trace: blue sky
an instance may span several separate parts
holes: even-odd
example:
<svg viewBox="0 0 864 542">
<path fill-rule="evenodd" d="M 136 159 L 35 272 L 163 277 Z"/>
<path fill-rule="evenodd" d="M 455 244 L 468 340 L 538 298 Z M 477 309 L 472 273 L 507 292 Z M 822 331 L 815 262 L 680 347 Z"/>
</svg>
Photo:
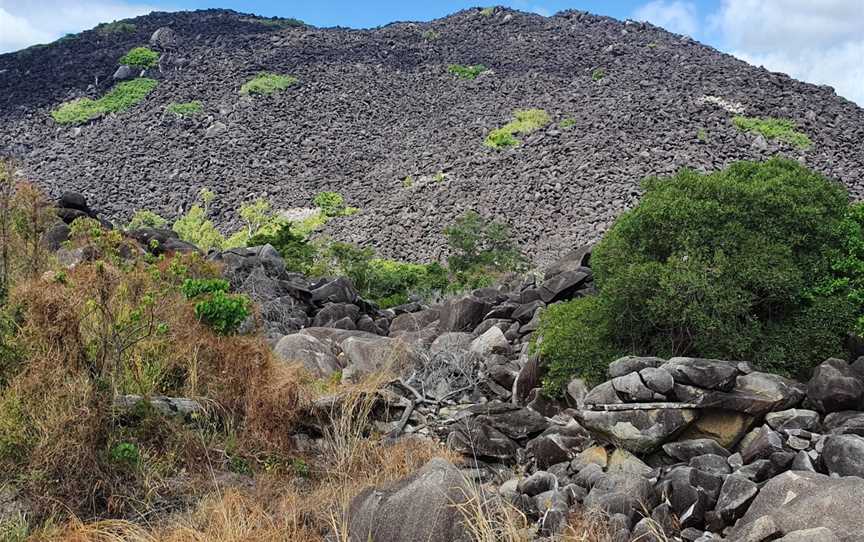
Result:
<svg viewBox="0 0 864 542">
<path fill-rule="evenodd" d="M 242 2 L 234 0 L 0 0 L 0 52 L 13 51 L 33 44 L 50 42 L 67 33 L 79 32 L 102 22 L 144 14 L 154 10 L 167 11 L 219 7 L 268 16 L 296 17 L 316 26 L 374 27 L 396 21 L 422 21 L 437 18 L 464 8 L 496 4 L 547 15 L 566 9 L 579 9 L 623 19 L 646 20 L 675 32 L 688 35 L 747 61 L 812 83 L 832 85 L 839 94 L 864 106 L 864 0 L 504 0 L 480 1 L 440 0 L 421 2 L 389 0 L 255 0 Z"/>
</svg>

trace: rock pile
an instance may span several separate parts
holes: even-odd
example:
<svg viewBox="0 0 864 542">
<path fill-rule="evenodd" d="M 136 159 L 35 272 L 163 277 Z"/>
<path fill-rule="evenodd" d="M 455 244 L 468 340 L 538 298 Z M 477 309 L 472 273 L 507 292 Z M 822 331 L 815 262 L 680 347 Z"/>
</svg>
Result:
<svg viewBox="0 0 864 542">
<path fill-rule="evenodd" d="M 397 23 L 373 30 L 279 28 L 246 15 L 220 10 L 153 14 L 131 20 L 134 31 L 111 34 L 93 30 L 45 47 L 0 56 L 0 155 L 13 155 L 32 178 L 56 194 L 71 189 L 101 200 L 105 217 L 125 222 L 135 210 L 148 208 L 172 219 L 189 206 L 205 185 L 216 193 L 212 217 L 219 226 L 237 227 L 236 209 L 249 197 L 268 197 L 277 208 L 307 207 L 316 193 L 331 189 L 362 212 L 332 221 L 325 232 L 337 239 L 373 246 L 385 257 L 414 261 L 440 260 L 447 250 L 441 231 L 469 207 L 512 224 L 516 240 L 536 262 L 544 265 L 571 247 L 595 241 L 621 211 L 637 201 L 640 179 L 689 167 L 715 171 L 735 160 L 764 158 L 781 152 L 845 183 L 855 198 L 862 198 L 864 111 L 826 89 L 757 68 L 660 28 L 567 10 L 550 17 L 497 8 L 489 15 L 472 8 L 429 23 Z M 146 45 L 152 38 L 163 59 L 146 73 L 160 84 L 139 106 L 80 127 L 58 127 L 48 112 L 68 99 L 102 96 L 109 88 L 119 60 L 131 47 Z M 482 145 L 487 133 L 509 121 L 515 109 L 545 108 L 553 123 L 525 138 L 519 147 L 499 153 Z M 789 118 L 815 142 L 807 151 L 738 131 L 730 121 L 735 114 Z M 301 83 L 282 94 L 268 97 L 241 97 L 239 87 L 261 70 L 296 76 Z M 449 64 L 484 65 L 491 69 L 473 81 L 460 79 L 447 71 Z M 182 119 L 165 111 L 168 104 L 201 101 L 203 113 Z M 603 67 L 606 77 L 594 82 L 592 71 Z"/>
</svg>

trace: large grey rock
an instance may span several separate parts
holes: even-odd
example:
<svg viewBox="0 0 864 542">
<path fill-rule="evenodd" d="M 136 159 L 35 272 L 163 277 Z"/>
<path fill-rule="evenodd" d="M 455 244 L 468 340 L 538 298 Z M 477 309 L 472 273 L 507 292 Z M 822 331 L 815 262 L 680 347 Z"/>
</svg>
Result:
<svg viewBox="0 0 864 542">
<path fill-rule="evenodd" d="M 430 346 L 430 352 L 434 354 L 445 351 L 450 352 L 462 352 L 468 350 L 474 338 L 471 333 L 463 332 L 447 332 L 437 336 Z"/>
<path fill-rule="evenodd" d="M 283 336 L 274 348 L 274 353 L 278 359 L 288 363 L 298 362 L 303 364 L 306 368 L 318 377 L 326 377 L 342 368 L 331 347 L 311 335 L 297 333 Z"/>
<path fill-rule="evenodd" d="M 519 451 L 519 445 L 506 435 L 482 420 L 476 419 L 468 419 L 457 423 L 454 429 L 447 437 L 447 444 L 451 449 L 469 457 L 489 458 L 506 461 L 514 459 Z"/>
<path fill-rule="evenodd" d="M 163 50 L 169 50 L 174 49 L 177 45 L 176 33 L 169 27 L 160 27 L 152 34 L 149 42 L 151 46 L 157 47 Z"/>
<path fill-rule="evenodd" d="M 426 542 L 431 541 L 468 542 L 472 539 L 463 524 L 464 518 L 456 505 L 470 499 L 471 489 L 458 469 L 444 459 L 436 458 L 431 460 L 413 475 L 388 487 L 377 489 L 373 488 L 365 490 L 352 500 L 347 515 L 350 542 Z"/>
<path fill-rule="evenodd" d="M 698 417 L 698 411 L 691 409 L 657 409 L 652 410 L 618 411 L 579 411 L 579 418 L 583 426 L 597 436 L 631 452 L 645 454 L 651 453 L 685 429 Z"/>
<path fill-rule="evenodd" d="M 650 357 L 626 356 L 618 359 L 611 362 L 608 368 L 608 373 L 611 379 L 618 377 L 647 368 L 657 368 L 666 361 L 659 358 Z"/>
<path fill-rule="evenodd" d="M 471 351 L 481 355 L 498 354 L 507 354 L 510 350 L 510 346 L 502 331 L 497 327 L 492 327 L 471 342 L 470 347 Z"/>
<path fill-rule="evenodd" d="M 773 478 L 764 485 L 744 516 L 735 527 L 729 539 L 736 540 L 735 534 L 746 525 L 761 517 L 770 516 L 783 534 L 802 530 L 824 527 L 829 529 L 842 542 L 857 542 L 861 541 L 862 518 L 861 511 L 864 507 L 864 479 L 855 477 L 836 478 L 817 473 L 788 471 Z"/>
<path fill-rule="evenodd" d="M 432 308 L 409 313 L 400 314 L 393 319 L 390 326 L 390 332 L 405 331 L 418 331 L 434 324 L 439 320 L 439 310 Z"/>
<path fill-rule="evenodd" d="M 831 434 L 856 434 L 864 437 L 864 412 L 854 411 L 841 411 L 828 414 L 823 421 L 824 430 Z"/>
<path fill-rule="evenodd" d="M 778 431 L 785 429 L 800 429 L 810 431 L 816 430 L 820 422 L 820 417 L 818 413 L 812 410 L 800 409 L 788 409 L 780 411 L 768 413 L 765 417 L 766 423 L 773 429 Z"/>
<path fill-rule="evenodd" d="M 677 357 L 670 360 L 661 366 L 672 375 L 676 383 L 694 386 L 711 390 L 730 391 L 734 386 L 738 375 L 737 362 L 712 359 Z"/>
<path fill-rule="evenodd" d="M 862 405 L 862 399 L 864 399 L 864 385 L 859 374 L 844 361 L 836 358 L 830 358 L 817 367 L 814 371 L 807 388 L 807 396 L 815 409 L 823 413 L 828 413 L 846 410 L 858 410 Z"/>
<path fill-rule="evenodd" d="M 472 295 L 466 295 L 461 297 L 451 300 L 443 305 L 439 312 L 440 317 L 439 324 L 440 331 L 471 331 L 480 323 L 490 307 L 488 303 Z"/>
<path fill-rule="evenodd" d="M 650 482 L 641 476 L 630 474 L 610 474 L 600 479 L 594 484 L 584 502 L 585 508 L 589 511 L 600 512 L 608 515 L 619 514 L 625 514 L 631 526 L 644 510 L 652 510 L 657 503 L 657 496 Z"/>
<path fill-rule="evenodd" d="M 701 438 L 703 439 L 693 439 L 670 442 L 662 446 L 663 450 L 671 457 L 680 461 L 688 461 L 692 458 L 707 454 L 712 454 L 727 457 L 731 454 L 729 451 L 721 446 L 714 439 Z"/>
<path fill-rule="evenodd" d="M 829 529 L 824 527 L 817 527 L 817 528 L 795 531 L 784 536 L 775 542 L 840 542 L 839 538 Z"/>
<path fill-rule="evenodd" d="M 614 378 L 610 381 L 618 396 L 626 402 L 650 402 L 664 398 L 644 384 L 639 372 L 633 372 L 626 375 Z"/>
<path fill-rule="evenodd" d="M 581 285 L 592 277 L 591 270 L 586 268 L 564 271 L 543 282 L 539 288 L 540 298 L 543 302 L 547 304 L 572 298 Z"/>
<path fill-rule="evenodd" d="M 462 411 L 463 415 L 474 415 L 480 420 L 495 428 L 514 439 L 520 440 L 540 434 L 550 426 L 550 422 L 543 416 L 531 409 L 507 403 L 491 402 L 472 406 Z"/>
<path fill-rule="evenodd" d="M 397 372 L 403 368 L 413 366 L 419 361 L 419 354 L 410 346 L 401 340 L 383 337 L 349 337 L 341 342 L 341 348 L 347 359 L 342 379 L 356 381 L 364 376 L 385 370 L 396 370 Z"/>
<path fill-rule="evenodd" d="M 716 510 L 717 514 L 728 524 L 732 523 L 735 519 L 742 516 L 746 512 L 748 507 L 759 491 L 757 483 L 742 477 L 734 474 L 726 477 L 722 487 L 717 501 Z"/>
<path fill-rule="evenodd" d="M 843 476 L 856 476 L 864 478 L 864 437 L 852 434 L 845 435 L 833 435 L 826 437 L 822 451 L 822 460 L 829 474 Z"/>
</svg>

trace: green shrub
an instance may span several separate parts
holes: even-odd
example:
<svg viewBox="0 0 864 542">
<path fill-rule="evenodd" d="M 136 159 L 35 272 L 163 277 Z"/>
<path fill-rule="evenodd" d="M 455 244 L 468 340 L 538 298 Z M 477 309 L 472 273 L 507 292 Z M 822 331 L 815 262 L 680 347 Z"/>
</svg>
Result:
<svg viewBox="0 0 864 542">
<path fill-rule="evenodd" d="M 234 333 L 250 314 L 250 307 L 251 303 L 248 297 L 242 294 L 228 294 L 220 289 L 208 295 L 194 305 L 195 316 L 201 321 L 208 325 L 220 335 L 229 335 Z"/>
<path fill-rule="evenodd" d="M 413 187 L 414 183 L 414 179 L 413 176 L 409 175 L 404 178 L 402 183 L 404 188 L 409 188 Z"/>
<path fill-rule="evenodd" d="M 596 82 L 601 80 L 606 76 L 606 72 L 604 68 L 597 68 L 592 71 L 592 80 Z"/>
<path fill-rule="evenodd" d="M 422 35 L 423 40 L 429 42 L 439 40 L 442 35 L 438 32 L 432 29 L 425 31 Z"/>
<path fill-rule="evenodd" d="M 464 272 L 481 269 L 499 272 L 519 270 L 524 266 L 524 258 L 518 248 L 514 245 L 509 227 L 501 222 L 486 220 L 474 211 L 468 211 L 457 219 L 451 226 L 445 228 L 444 233 L 453 254 L 448 259 L 449 269 L 454 272 Z"/>
<path fill-rule="evenodd" d="M 203 107 L 200 101 L 191 101 L 193 102 L 179 103 L 174 103 L 170 104 L 166 107 L 166 111 L 180 117 L 191 117 L 203 111 Z"/>
<path fill-rule="evenodd" d="M 98 33 L 104 36 L 123 33 L 133 33 L 137 28 L 136 24 L 120 21 L 115 21 L 110 23 L 103 23 L 98 25 L 95 29 Z"/>
<path fill-rule="evenodd" d="M 491 17 L 495 12 L 495 7 L 485 7 L 487 8 L 482 8 L 480 11 L 480 15 L 486 17 Z"/>
<path fill-rule="evenodd" d="M 95 100 L 84 98 L 65 103 L 51 113 L 54 120 L 60 124 L 81 124 L 100 117 L 105 114 L 124 111 L 141 102 L 158 85 L 156 80 L 145 78 L 140 78 L 117 84 L 114 88 L 101 98 Z"/>
<path fill-rule="evenodd" d="M 207 217 L 209 209 L 209 205 L 213 200 L 215 196 L 211 190 L 202 189 L 199 196 L 204 206 L 196 204 L 191 207 L 187 213 L 173 224 L 172 228 L 182 240 L 193 244 L 205 251 L 212 249 L 222 250 L 226 243 L 224 237 Z"/>
<path fill-rule="evenodd" d="M 625 354 L 624 350 L 617 348 L 612 337 L 607 335 L 609 328 L 606 321 L 607 316 L 601 305 L 602 299 L 597 296 L 589 296 L 562 303 L 554 304 L 545 309 L 541 315 L 541 333 L 534 338 L 542 336 L 542 340 L 533 342 L 532 347 L 548 363 L 548 369 L 544 377 L 544 388 L 558 396 L 575 375 L 585 379 L 589 385 L 598 384 L 605 379 L 607 367 L 609 363 Z"/>
<path fill-rule="evenodd" d="M 446 290 L 449 284 L 447 272 L 440 264 L 415 264 L 383 259 L 372 259 L 369 266 L 367 284 L 364 295 L 377 303 L 383 308 L 387 308 L 407 303 L 411 295 L 425 296 L 435 292 L 442 292 Z"/>
<path fill-rule="evenodd" d="M 181 286 L 181 291 L 188 300 L 206 294 L 211 294 L 217 292 L 228 293 L 230 286 L 227 280 L 215 278 L 207 279 L 185 279 Z"/>
<path fill-rule="evenodd" d="M 812 142 L 807 135 L 797 130 L 794 122 L 788 119 L 782 119 L 766 117 L 767 118 L 760 118 L 737 116 L 732 119 L 733 124 L 740 130 L 744 132 L 754 132 L 762 135 L 767 139 L 776 139 L 790 144 L 801 149 L 807 149 L 812 146 Z"/>
<path fill-rule="evenodd" d="M 515 136 L 516 134 L 527 135 L 549 124 L 552 121 L 546 111 L 539 109 L 533 109 L 529 110 L 518 110 L 514 112 L 514 120 L 499 128 L 490 132 L 485 141 L 485 145 L 491 148 L 497 149 L 510 147 L 518 145 L 519 141 Z"/>
<path fill-rule="evenodd" d="M 279 252 L 285 262 L 287 271 L 297 272 L 308 274 L 314 263 L 317 252 L 316 248 L 302 235 L 295 232 L 290 222 L 284 222 L 272 233 L 259 233 L 251 237 L 248 242 L 247 246 L 261 246 L 269 243 Z"/>
<path fill-rule="evenodd" d="M 148 210 L 141 210 L 136 211 L 126 228 L 128 230 L 134 230 L 142 228 L 165 228 L 167 225 L 167 220 L 159 215 Z"/>
<path fill-rule="evenodd" d="M 559 123 L 559 127 L 564 130 L 568 130 L 576 126 L 577 122 L 575 119 L 571 118 L 565 118 Z"/>
<path fill-rule="evenodd" d="M 26 458 L 29 451 L 31 439 L 29 435 L 28 422 L 21 400 L 17 392 L 10 388 L 6 388 L 0 396 L 0 464 L 16 463 Z"/>
<path fill-rule="evenodd" d="M 294 77 L 269 73 L 261 73 L 242 85 L 240 91 L 240 95 L 270 95 L 284 90 L 298 83 L 298 79 Z"/>
<path fill-rule="evenodd" d="M 608 351 L 667 357 L 680 355 L 743 360 L 782 374 L 799 376 L 829 355 L 842 355 L 845 332 L 852 330 L 862 307 L 855 295 L 855 282 L 864 275 L 850 246 L 864 247 L 860 225 L 851 218 L 846 193 L 841 187 L 793 161 L 775 159 L 762 163 L 742 162 L 708 175 L 686 170 L 671 178 L 646 179 L 641 203 L 621 216 L 595 249 L 591 260 L 600 294 L 593 314 L 578 313 L 567 326 L 591 328 L 598 341 L 609 340 Z M 559 392 L 570 368 L 598 375 L 613 358 L 603 360 L 540 346 L 554 377 L 549 379 L 551 393 Z M 545 337 L 552 325 L 541 326 L 540 335 Z"/>
<path fill-rule="evenodd" d="M 303 21 L 295 18 L 273 18 L 252 17 L 248 18 L 240 19 L 245 22 L 262 25 L 268 27 L 281 29 L 290 28 L 302 28 L 308 26 Z"/>
<path fill-rule="evenodd" d="M 138 447 L 136 444 L 129 442 L 120 442 L 113 446 L 109 453 L 110 458 L 112 462 L 129 467 L 136 467 L 141 461 L 141 455 Z"/>
<path fill-rule="evenodd" d="M 452 64 L 448 66 L 448 72 L 461 78 L 472 80 L 477 78 L 482 73 L 488 70 L 486 66 L 482 65 L 466 65 Z"/>
<path fill-rule="evenodd" d="M 357 212 L 356 208 L 346 206 L 344 199 L 339 193 L 326 191 L 328 192 L 322 192 L 316 195 L 313 200 L 313 204 L 328 218 L 351 215 Z"/>
<path fill-rule="evenodd" d="M 143 68 L 150 68 L 154 67 L 158 64 L 159 54 L 147 47 L 135 47 L 128 52 L 120 59 L 119 63 L 125 65 Z"/>
</svg>

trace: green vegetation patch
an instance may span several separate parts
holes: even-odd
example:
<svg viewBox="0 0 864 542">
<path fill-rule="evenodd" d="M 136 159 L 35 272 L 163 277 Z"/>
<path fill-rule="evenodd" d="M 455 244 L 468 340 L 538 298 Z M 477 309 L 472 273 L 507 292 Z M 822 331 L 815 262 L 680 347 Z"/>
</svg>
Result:
<svg viewBox="0 0 864 542">
<path fill-rule="evenodd" d="M 568 118 L 570 117 L 563 119 L 559 124 L 560 129 L 568 130 L 576 126 L 577 122 L 574 118 Z"/>
<path fill-rule="evenodd" d="M 96 32 L 104 36 L 123 33 L 131 33 L 136 31 L 137 27 L 135 24 L 122 21 L 115 21 L 110 23 L 102 23 L 95 28 Z"/>
<path fill-rule="evenodd" d="M 241 86 L 240 95 L 269 95 L 286 90 L 288 88 L 298 83 L 298 79 L 291 76 L 281 75 L 270 73 L 261 73 Z"/>
<path fill-rule="evenodd" d="M 438 32 L 432 29 L 425 31 L 422 35 L 423 39 L 428 42 L 439 40 L 442 35 Z"/>
<path fill-rule="evenodd" d="M 240 19 L 241 21 L 249 23 L 262 25 L 267 27 L 280 29 L 291 28 L 302 28 L 307 26 L 307 24 L 301 20 L 294 18 L 274 18 L 252 17 Z"/>
<path fill-rule="evenodd" d="M 457 76 L 463 79 L 467 79 L 472 80 L 477 78 L 481 74 L 489 70 L 487 67 L 481 64 L 475 65 L 470 65 L 452 64 L 448 66 L 448 72 Z"/>
<path fill-rule="evenodd" d="M 606 75 L 606 70 L 603 68 L 596 68 L 592 73 L 592 80 L 596 82 L 602 80 Z"/>
<path fill-rule="evenodd" d="M 741 131 L 761 134 L 767 139 L 776 139 L 790 144 L 801 149 L 809 149 L 812 145 L 812 140 L 805 134 L 797 130 L 795 123 L 789 119 L 783 119 L 768 117 L 762 118 L 737 116 L 732 119 L 733 124 Z"/>
<path fill-rule="evenodd" d="M 512 147 L 519 145 L 520 141 L 515 137 L 516 134 L 523 135 L 527 135 L 549 124 L 551 120 L 545 110 L 539 109 L 531 109 L 529 110 L 518 110 L 514 112 L 514 120 L 499 128 L 490 132 L 485 141 L 485 145 L 491 148 L 498 149 Z"/>
<path fill-rule="evenodd" d="M 97 118 L 109 113 L 122 112 L 141 102 L 146 96 L 156 88 L 158 81 L 148 78 L 140 78 L 117 84 L 104 96 L 96 100 L 84 98 L 65 103 L 51 113 L 52 117 L 57 123 L 67 125 L 81 124 Z"/>
<path fill-rule="evenodd" d="M 135 47 L 128 52 L 120 59 L 119 63 L 125 65 L 143 68 L 150 68 L 154 67 L 158 64 L 159 54 L 147 47 Z"/>
<path fill-rule="evenodd" d="M 595 383 L 602 378 L 609 363 L 618 355 L 685 356 L 751 361 L 763 370 L 800 378 L 827 357 L 843 357 L 846 333 L 863 328 L 860 317 L 864 312 L 864 211 L 850 205 L 844 188 L 791 160 L 773 159 L 763 163 L 741 162 L 709 175 L 686 170 L 670 178 L 654 178 L 644 181 L 644 196 L 636 207 L 622 215 L 592 252 L 591 262 L 599 294 L 594 300 L 574 300 L 544 313 L 536 347 L 550 369 L 545 378 L 546 389 L 553 394 L 561 393 L 571 377 L 581 376 Z"/>
<path fill-rule="evenodd" d="M 493 6 L 494 7 L 490 7 L 482 8 L 479 12 L 481 16 L 487 17 L 491 17 L 495 12 L 496 8 Z"/>
<path fill-rule="evenodd" d="M 193 102 L 175 103 L 170 104 L 166 107 L 166 111 L 180 117 L 191 117 L 203 111 L 203 107 L 201 101 L 191 101 Z"/>
</svg>

